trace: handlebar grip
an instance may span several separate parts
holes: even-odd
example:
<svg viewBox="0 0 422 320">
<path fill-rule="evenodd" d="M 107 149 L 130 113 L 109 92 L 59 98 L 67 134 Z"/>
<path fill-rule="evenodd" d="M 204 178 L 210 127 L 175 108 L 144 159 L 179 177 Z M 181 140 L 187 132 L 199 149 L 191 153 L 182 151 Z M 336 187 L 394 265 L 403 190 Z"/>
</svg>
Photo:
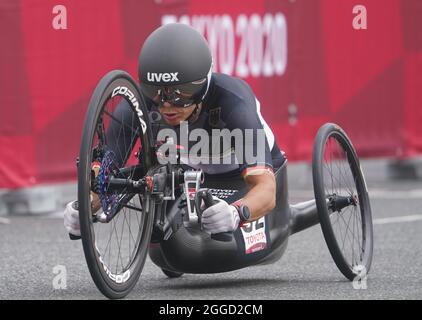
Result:
<svg viewBox="0 0 422 320">
<path fill-rule="evenodd" d="M 194 200 L 194 203 L 199 222 L 201 225 L 201 220 L 203 212 L 201 205 L 202 201 L 204 201 L 206 208 L 207 208 L 213 205 L 214 203 L 211 192 L 207 189 L 203 188 L 204 189 L 199 189 L 196 193 Z"/>
<path fill-rule="evenodd" d="M 200 225 L 201 223 L 201 219 L 203 211 L 202 211 L 200 207 L 201 205 L 201 200 L 203 200 L 206 207 L 206 208 L 210 207 L 215 204 L 216 201 L 214 201 L 212 194 L 208 189 L 201 189 L 197 191 L 195 198 L 195 205 L 197 212 L 199 220 Z M 225 242 L 229 242 L 232 240 L 233 234 L 232 232 L 221 232 L 223 233 L 211 234 L 211 238 L 214 240 Z"/>
<path fill-rule="evenodd" d="M 201 189 L 200 191 L 202 194 L 202 198 L 206 207 L 210 207 L 216 203 L 216 201 L 214 201 L 212 194 L 208 189 Z"/>
</svg>

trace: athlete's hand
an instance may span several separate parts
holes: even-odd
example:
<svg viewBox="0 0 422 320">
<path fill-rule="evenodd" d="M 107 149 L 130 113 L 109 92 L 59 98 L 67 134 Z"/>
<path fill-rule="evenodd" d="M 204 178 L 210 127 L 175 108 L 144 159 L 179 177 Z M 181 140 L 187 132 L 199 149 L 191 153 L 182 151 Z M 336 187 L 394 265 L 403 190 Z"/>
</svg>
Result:
<svg viewBox="0 0 422 320">
<path fill-rule="evenodd" d="M 74 208 L 74 203 L 77 201 L 73 201 L 69 203 L 66 206 L 64 213 L 64 225 L 67 232 L 75 236 L 81 236 L 80 229 L 79 218 L 79 214 L 78 210 Z"/>
<path fill-rule="evenodd" d="M 214 234 L 224 232 L 232 232 L 237 229 L 240 219 L 237 209 L 233 206 L 228 204 L 227 202 L 216 197 L 212 197 L 217 203 L 210 207 L 205 210 L 202 215 L 202 223 L 204 231 L 210 234 Z"/>
</svg>

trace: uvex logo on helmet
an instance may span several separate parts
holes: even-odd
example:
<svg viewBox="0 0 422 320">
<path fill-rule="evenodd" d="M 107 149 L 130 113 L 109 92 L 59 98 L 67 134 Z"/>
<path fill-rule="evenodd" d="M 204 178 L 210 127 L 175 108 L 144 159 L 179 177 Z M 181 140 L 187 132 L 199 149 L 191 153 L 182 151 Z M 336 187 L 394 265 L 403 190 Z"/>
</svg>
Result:
<svg viewBox="0 0 422 320">
<path fill-rule="evenodd" d="M 163 81 L 164 82 L 168 82 L 179 81 L 178 77 L 177 79 L 178 72 L 170 73 L 152 73 L 148 72 L 147 75 L 147 80 L 153 82 L 159 82 Z"/>
</svg>

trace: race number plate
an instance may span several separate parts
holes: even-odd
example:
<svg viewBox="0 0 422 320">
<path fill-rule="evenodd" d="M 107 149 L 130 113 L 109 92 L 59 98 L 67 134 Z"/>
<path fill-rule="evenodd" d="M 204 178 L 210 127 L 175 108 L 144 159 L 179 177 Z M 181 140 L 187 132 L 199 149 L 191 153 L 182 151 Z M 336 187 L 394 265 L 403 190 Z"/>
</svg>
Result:
<svg viewBox="0 0 422 320">
<path fill-rule="evenodd" d="M 267 239 L 265 231 L 265 216 L 257 220 L 243 225 L 241 228 L 242 233 L 245 245 L 245 253 L 248 254 L 256 252 L 265 249 L 267 246 Z"/>
</svg>

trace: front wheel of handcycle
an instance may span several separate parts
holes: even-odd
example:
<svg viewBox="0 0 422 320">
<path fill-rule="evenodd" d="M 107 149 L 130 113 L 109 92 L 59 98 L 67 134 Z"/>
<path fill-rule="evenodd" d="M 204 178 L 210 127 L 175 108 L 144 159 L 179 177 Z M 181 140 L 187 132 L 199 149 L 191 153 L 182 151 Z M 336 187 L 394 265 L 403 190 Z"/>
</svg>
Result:
<svg viewBox="0 0 422 320">
<path fill-rule="evenodd" d="M 313 154 L 313 177 L 314 191 L 321 228 L 331 255 L 338 268 L 346 278 L 352 281 L 367 274 L 371 266 L 373 250 L 373 229 L 371 207 L 367 187 L 357 154 L 350 140 L 344 131 L 336 124 L 328 123 L 320 128 L 315 139 Z"/>
<path fill-rule="evenodd" d="M 122 298 L 130 292 L 137 282 L 142 271 L 146 258 L 151 235 L 154 211 L 154 201 L 146 194 L 138 193 L 125 187 L 112 188 L 109 181 L 113 178 L 137 180 L 141 179 L 152 165 L 151 138 L 147 113 L 143 98 L 134 80 L 125 72 L 116 70 L 105 75 L 97 86 L 90 101 L 85 119 L 78 164 L 78 198 L 81 235 L 85 257 L 91 275 L 98 289 L 107 297 L 113 299 Z"/>
</svg>

